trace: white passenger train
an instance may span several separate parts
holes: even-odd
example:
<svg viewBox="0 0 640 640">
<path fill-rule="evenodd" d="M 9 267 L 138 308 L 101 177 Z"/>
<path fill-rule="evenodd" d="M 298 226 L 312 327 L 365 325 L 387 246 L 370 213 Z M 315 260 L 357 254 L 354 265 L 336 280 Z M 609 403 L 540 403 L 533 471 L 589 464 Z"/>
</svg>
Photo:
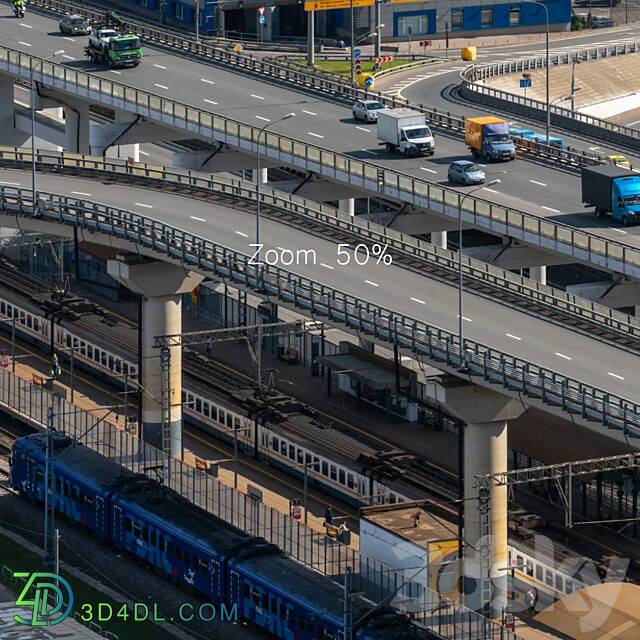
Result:
<svg viewBox="0 0 640 640">
<path fill-rule="evenodd" d="M 415 486 L 403 485 L 403 479 L 374 479 L 357 470 L 360 455 L 375 453 L 373 449 L 335 430 L 306 421 L 303 434 L 288 432 L 286 423 L 264 423 L 245 414 L 231 400 L 217 396 L 215 392 L 199 388 L 196 384 L 185 382 L 183 393 L 184 411 L 188 420 L 217 437 L 231 441 L 235 429 L 240 447 L 293 475 L 300 476 L 303 462 L 318 463 L 308 466 L 308 481 L 352 504 L 392 503 L 423 498 Z M 54 347 L 60 351 L 73 346 L 76 364 L 110 378 L 115 385 L 122 385 L 125 374 L 135 380 L 138 372 L 131 350 L 138 332 L 133 326 L 122 323 L 116 327 L 93 323 L 81 317 L 74 320 L 63 320 L 55 325 Z M 559 598 L 584 586 L 580 573 L 588 559 L 572 554 L 564 554 L 556 548 L 553 553 L 539 557 L 521 541 L 510 538 L 509 561 L 515 563 L 515 576 L 520 583 L 549 598 Z M 33 301 L 13 292 L 4 291 L 0 295 L 0 319 L 15 318 L 16 334 L 47 349 L 51 343 L 51 321 Z M 98 327 L 102 336 L 93 334 Z M 449 583 L 452 576 L 441 578 Z"/>
</svg>

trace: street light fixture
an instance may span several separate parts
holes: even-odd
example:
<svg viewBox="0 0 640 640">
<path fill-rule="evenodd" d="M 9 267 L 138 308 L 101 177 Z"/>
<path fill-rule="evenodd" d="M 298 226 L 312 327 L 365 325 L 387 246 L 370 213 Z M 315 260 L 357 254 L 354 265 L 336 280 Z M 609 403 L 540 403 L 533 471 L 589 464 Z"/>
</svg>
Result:
<svg viewBox="0 0 640 640">
<path fill-rule="evenodd" d="M 259 248 L 260 238 L 260 212 L 261 208 L 260 195 L 260 189 L 261 179 L 260 175 L 261 171 L 260 166 L 260 138 L 267 128 L 285 120 L 296 116 L 295 112 L 290 112 L 278 119 L 264 125 L 260 130 L 257 137 L 256 180 L 256 244 Z M 256 265 L 256 286 L 258 289 L 259 279 L 260 257 L 259 252 L 255 254 L 258 258 Z"/>
<path fill-rule="evenodd" d="M 549 45 L 549 14 L 548 7 L 544 3 L 537 0 L 523 0 L 524 3 L 536 4 L 543 7 L 545 9 L 546 17 L 546 116 L 546 139 L 549 140 L 550 136 L 550 105 L 549 80 L 550 68 Z"/>
<path fill-rule="evenodd" d="M 38 65 L 57 56 L 64 54 L 64 50 L 57 50 L 52 54 L 43 59 L 38 60 L 32 65 L 30 70 L 31 92 L 31 140 L 32 162 L 32 193 L 33 211 L 35 215 L 37 206 L 36 189 L 36 170 L 35 147 L 35 90 L 34 73 Z"/>
<path fill-rule="evenodd" d="M 463 319 L 463 282 L 462 259 L 462 205 L 467 197 L 479 190 L 496 184 L 501 183 L 501 179 L 497 178 L 492 180 L 485 185 L 475 188 L 464 195 L 459 204 L 459 246 L 458 250 L 459 272 L 459 337 L 460 359 L 460 367 L 459 371 L 465 372 L 464 355 L 464 342 Z"/>
<path fill-rule="evenodd" d="M 575 68 L 576 64 L 580 64 L 581 63 L 580 59 L 575 59 L 572 63 L 571 89 L 571 95 L 570 93 L 571 103 L 571 110 L 575 112 L 575 95 L 576 91 L 580 90 L 582 87 L 575 88 Z"/>
</svg>

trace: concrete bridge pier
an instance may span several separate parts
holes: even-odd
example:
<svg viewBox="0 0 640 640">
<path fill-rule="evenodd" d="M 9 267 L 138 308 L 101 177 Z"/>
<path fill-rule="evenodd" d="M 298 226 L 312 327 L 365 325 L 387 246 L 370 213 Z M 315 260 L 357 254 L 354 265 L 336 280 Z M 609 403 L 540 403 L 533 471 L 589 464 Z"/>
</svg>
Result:
<svg viewBox="0 0 640 640">
<path fill-rule="evenodd" d="M 529 270 L 529 278 L 541 284 L 546 285 L 547 277 L 546 270 L 546 266 L 531 266 Z"/>
<path fill-rule="evenodd" d="M 442 231 L 438 232 L 431 232 L 431 243 L 439 247 L 446 249 L 447 247 L 447 231 Z"/>
<path fill-rule="evenodd" d="M 474 487 L 476 475 L 506 471 L 508 467 L 508 422 L 517 418 L 526 410 L 522 402 L 451 376 L 446 376 L 440 384 L 444 387 L 446 407 L 466 422 L 464 437 L 464 495 L 465 499 L 464 520 L 465 558 L 473 556 L 468 547 L 472 545 L 475 549 L 475 556 L 479 560 L 479 545 L 482 536 L 478 497 L 478 490 Z M 491 617 L 500 617 L 507 602 L 508 562 L 507 487 L 491 488 L 489 517 L 490 529 L 490 566 L 489 573 L 492 585 Z M 473 609 L 481 605 L 478 581 L 476 591 L 466 604 Z M 488 567 L 482 567 L 485 576 Z"/>
<path fill-rule="evenodd" d="M 131 291 L 143 297 L 142 312 L 142 356 L 143 360 L 142 375 L 142 439 L 157 448 L 162 449 L 162 385 L 160 349 L 154 347 L 154 336 L 182 333 L 182 294 L 192 291 L 205 277 L 170 264 L 129 255 L 125 256 L 118 255 L 116 259 L 107 261 L 108 273 Z M 170 452 L 171 457 L 180 457 L 182 453 L 182 385 L 181 347 L 170 347 Z"/>
<path fill-rule="evenodd" d="M 339 211 L 347 214 L 351 216 L 355 216 L 355 198 L 351 198 L 338 200 L 339 208 L 338 206 Z"/>
<path fill-rule="evenodd" d="M 90 154 L 90 122 L 89 103 L 76 100 L 71 100 L 65 97 L 64 102 L 65 128 L 65 151 L 72 153 L 86 154 Z"/>
</svg>

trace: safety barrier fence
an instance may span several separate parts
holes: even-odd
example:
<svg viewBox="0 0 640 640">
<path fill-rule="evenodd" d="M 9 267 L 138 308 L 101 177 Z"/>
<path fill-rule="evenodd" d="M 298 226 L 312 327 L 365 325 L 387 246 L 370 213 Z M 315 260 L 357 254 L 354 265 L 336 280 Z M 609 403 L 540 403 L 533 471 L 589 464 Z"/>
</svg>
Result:
<svg viewBox="0 0 640 640">
<path fill-rule="evenodd" d="M 425 242 L 375 223 L 338 212 L 335 208 L 267 187 L 261 187 L 261 203 L 268 207 L 262 214 L 269 216 L 271 207 L 296 216 L 279 219 L 284 224 L 299 226 L 299 219 L 308 220 L 314 223 L 313 228 L 303 227 L 306 232 L 330 237 L 341 231 L 355 236 L 354 242 L 366 240 L 373 244 L 387 245 L 394 252 L 395 265 L 418 271 L 416 260 L 429 269 L 436 267 L 446 270 L 450 276 L 458 272 L 458 253 Z M 491 299 L 499 299 L 510 296 L 509 302 L 519 306 L 535 304 L 543 307 L 546 319 L 552 314 L 565 314 L 575 330 L 577 320 L 589 323 L 585 330 L 596 339 L 602 330 L 617 332 L 619 339 L 629 347 L 631 339 L 640 339 L 640 320 L 602 305 L 584 299 L 475 259 L 463 257 L 463 272 L 467 285 L 477 289 L 491 287 Z M 243 181 L 207 177 L 201 173 L 146 164 L 128 165 L 125 161 L 57 152 L 38 151 L 36 159 L 39 172 L 43 170 L 75 174 L 79 172 L 98 177 L 107 173 L 110 178 L 126 178 L 132 182 L 143 179 L 159 188 L 170 185 L 182 188 L 187 186 L 206 197 L 210 194 L 231 195 L 250 207 L 255 206 L 256 188 Z M 0 166 L 31 168 L 31 150 L 11 147 L 0 147 Z M 326 234 L 319 231 L 316 222 L 326 227 Z"/>
<path fill-rule="evenodd" d="M 72 618 L 97 635 L 108 640 L 119 640 L 119 635 L 104 629 L 96 623 L 90 620 L 84 620 L 85 614 L 73 609 L 71 613 Z M 21 592 L 26 584 L 27 579 L 23 577 L 14 577 L 15 570 L 5 565 L 0 565 L 0 580 L 6 584 L 15 585 Z M 45 590 L 46 597 L 52 609 L 59 604 L 57 601 L 57 594 L 50 590 Z M 68 603 L 62 601 L 60 609 L 62 611 L 66 610 Z M 7 635 L 7 637 L 13 637 L 13 635 Z M 25 632 L 27 638 L 29 633 Z"/>
<path fill-rule="evenodd" d="M 251 264 L 248 256 L 172 226 L 129 211 L 58 195 L 41 193 L 42 203 L 37 207 L 40 220 L 76 227 L 80 230 L 102 234 L 137 245 L 137 249 L 165 260 L 179 263 L 203 274 L 227 278 L 230 284 L 241 288 L 265 290 L 282 304 L 353 331 L 359 331 L 381 343 L 396 344 L 437 364 L 439 369 L 454 373 L 464 367 L 480 384 L 520 394 L 533 406 L 551 406 L 587 421 L 591 421 L 635 435 L 640 435 L 640 405 L 612 393 L 472 340 L 466 340 L 461 350 L 457 335 L 277 267 L 264 264 L 259 271 Z M 24 219 L 34 216 L 30 192 L 4 185 L 0 190 L 0 210 Z"/>
<path fill-rule="evenodd" d="M 346 569 L 350 568 L 352 590 L 363 594 L 375 602 L 397 593 L 390 601 L 390 605 L 415 613 L 418 621 L 445 636 L 463 640 L 520 640 L 516 635 L 478 614 L 415 582 L 405 586 L 406 577 L 383 564 L 306 527 L 303 523 L 251 498 L 214 478 L 166 454 L 94 415 L 3 369 L 0 375 L 0 406 L 42 430 L 46 429 L 48 407 L 53 407 L 53 429 L 64 432 L 107 458 L 136 473 L 142 473 L 172 489 L 192 503 L 252 536 L 262 537 L 276 545 L 299 562 L 339 582 L 343 581 Z"/>
<path fill-rule="evenodd" d="M 538 56 L 533 58 L 469 67 L 460 73 L 461 85 L 466 96 L 478 101 L 493 105 L 498 101 L 506 110 L 532 114 L 537 112 L 539 118 L 547 111 L 546 102 L 518 95 L 487 85 L 487 80 L 493 77 L 538 69 L 546 69 L 546 56 Z M 568 109 L 559 105 L 550 105 L 552 121 L 564 128 L 590 134 L 602 139 L 619 143 L 636 150 L 640 149 L 640 130 Z M 640 52 L 640 41 L 595 47 L 579 51 L 551 54 L 549 60 L 550 68 L 572 64 L 577 61 L 585 61 L 595 60 Z"/>
<path fill-rule="evenodd" d="M 632 277 L 640 277 L 640 250 L 536 215 L 518 211 L 474 197 L 468 197 L 460 192 L 320 147 L 268 132 L 262 137 L 261 129 L 104 78 L 91 75 L 4 47 L 0 47 L 0 70 L 28 79 L 32 73 L 35 80 L 56 88 L 143 116 L 160 123 L 187 131 L 197 136 L 218 141 L 255 154 L 259 135 L 264 156 L 276 159 L 286 165 L 309 171 L 369 192 L 394 199 L 456 219 L 461 209 L 464 221 L 493 232 L 506 235 L 582 261 Z"/>
</svg>

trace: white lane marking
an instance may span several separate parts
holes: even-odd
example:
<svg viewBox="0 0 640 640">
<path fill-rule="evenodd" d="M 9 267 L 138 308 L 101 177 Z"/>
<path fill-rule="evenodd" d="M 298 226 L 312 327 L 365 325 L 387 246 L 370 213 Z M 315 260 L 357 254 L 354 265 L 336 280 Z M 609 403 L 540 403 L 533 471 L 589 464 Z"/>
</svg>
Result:
<svg viewBox="0 0 640 640">
<path fill-rule="evenodd" d="M 243 237 L 250 237 L 246 233 L 236 230 L 235 233 Z"/>
<path fill-rule="evenodd" d="M 483 190 L 485 190 L 492 193 L 497 193 L 499 192 L 490 188 L 484 187 L 483 186 Z"/>
<path fill-rule="evenodd" d="M 364 280 L 364 282 L 370 285 L 375 287 L 379 287 L 380 285 L 371 281 L 367 280 Z"/>
<path fill-rule="evenodd" d="M 464 316 L 462 316 L 462 319 L 465 321 L 472 322 L 472 319 L 468 318 Z M 460 318 L 460 315 L 458 314 L 455 316 L 458 318 Z"/>
<path fill-rule="evenodd" d="M 207 79 L 201 78 L 200 80 L 205 83 L 212 84 L 212 85 L 216 83 L 215 82 Z"/>
<path fill-rule="evenodd" d="M 62 36 L 64 37 L 62 38 L 75 43 L 75 39 L 68 37 Z"/>
<path fill-rule="evenodd" d="M 153 206 L 151 205 L 146 204 L 137 202 L 135 202 L 134 205 L 139 206 L 146 208 L 153 208 Z"/>
<path fill-rule="evenodd" d="M 24 23 L 20 23 L 20 26 L 22 26 L 26 28 L 30 28 L 28 29 L 34 28 L 30 25 L 28 25 Z"/>
<path fill-rule="evenodd" d="M 334 270 L 334 267 L 326 264 L 324 263 L 320 263 L 320 267 L 321 266 L 328 269 L 333 270 Z"/>
<path fill-rule="evenodd" d="M 307 110 L 302 110 L 303 113 L 314 116 L 317 116 L 317 113 L 312 112 Z"/>
<path fill-rule="evenodd" d="M 590 149 L 588 150 L 595 151 L 600 149 L 600 147 L 598 146 L 593 146 L 588 148 Z"/>
<path fill-rule="evenodd" d="M 191 219 L 198 221 L 202 221 L 202 222 L 206 221 L 205 219 L 198 217 L 194 216 L 190 216 Z"/>
<path fill-rule="evenodd" d="M 355 128 L 368 133 L 372 130 L 359 126 L 356 126 Z"/>
<path fill-rule="evenodd" d="M 512 334 L 506 333 L 505 335 L 515 340 L 521 341 L 523 339 L 519 337 Z"/>
<path fill-rule="evenodd" d="M 437 171 L 430 168 L 424 167 L 420 167 L 421 169 L 422 170 L 435 174 L 437 173 Z"/>
<path fill-rule="evenodd" d="M 0 184 L 8 185 L 13 186 L 20 186 L 20 183 L 14 182 L 0 181 Z"/>
<path fill-rule="evenodd" d="M 325 137 L 322 135 L 311 132 L 308 132 L 307 131 L 308 135 L 323 139 Z"/>
<path fill-rule="evenodd" d="M 251 97 L 253 97 L 257 99 L 264 100 L 265 98 L 261 96 L 255 94 L 251 94 Z"/>
<path fill-rule="evenodd" d="M 166 86 L 156 83 L 154 83 L 154 87 L 155 86 L 162 89 L 168 90 L 170 88 Z"/>
<path fill-rule="evenodd" d="M 365 149 L 361 149 L 362 152 L 368 153 L 372 155 L 378 155 L 378 153 L 376 152 Z"/>
<path fill-rule="evenodd" d="M 75 59 L 71 56 L 64 54 L 61 56 L 63 57 L 70 60 L 74 60 Z"/>
<path fill-rule="evenodd" d="M 559 213 L 559 210 L 545 206 L 540 207 L 551 212 L 558 213 Z"/>
<path fill-rule="evenodd" d="M 533 183 L 540 186 L 546 187 L 547 185 L 547 184 L 534 180 L 530 179 L 529 182 Z"/>
<path fill-rule="evenodd" d="M 632 126 L 640 123 L 640 120 L 638 120 L 627 124 L 626 126 Z"/>
<path fill-rule="evenodd" d="M 559 357 L 563 358 L 567 360 L 572 360 L 572 358 L 568 356 L 558 352 L 556 352 L 555 355 Z"/>
<path fill-rule="evenodd" d="M 167 67 L 165 66 L 154 63 L 154 65 L 152 66 L 162 69 L 167 69 Z"/>
<path fill-rule="evenodd" d="M 263 120 L 262 121 L 270 122 L 272 121 L 268 118 L 257 115 L 254 117 L 257 119 Z"/>
<path fill-rule="evenodd" d="M 19 44 L 21 44 L 25 46 L 29 47 L 33 46 L 29 43 L 23 42 L 24 41 L 19 41 Z"/>
<path fill-rule="evenodd" d="M 624 230 L 612 227 L 606 227 L 612 230 L 616 231 L 622 234 L 627 234 L 627 231 L 624 231 Z"/>
<path fill-rule="evenodd" d="M 412 297 L 409 299 L 417 303 L 425 305 L 426 303 L 427 302 L 414 297 Z"/>
<path fill-rule="evenodd" d="M 114 70 L 109 70 L 110 72 L 115 74 L 118 75 L 122 75 L 122 73 L 118 71 Z"/>
<path fill-rule="evenodd" d="M 147 152 L 140 150 L 139 153 L 145 155 L 145 156 L 149 156 L 150 154 Z"/>
<path fill-rule="evenodd" d="M 89 196 L 89 198 L 92 194 L 90 193 L 74 191 L 71 191 L 71 193 L 76 195 Z"/>
<path fill-rule="evenodd" d="M 624 380 L 625 378 L 621 376 L 611 372 L 609 372 L 606 374 L 620 380 Z"/>
<path fill-rule="evenodd" d="M 218 105 L 218 102 L 207 99 L 203 99 L 203 101 L 209 103 L 209 104 Z"/>
</svg>

